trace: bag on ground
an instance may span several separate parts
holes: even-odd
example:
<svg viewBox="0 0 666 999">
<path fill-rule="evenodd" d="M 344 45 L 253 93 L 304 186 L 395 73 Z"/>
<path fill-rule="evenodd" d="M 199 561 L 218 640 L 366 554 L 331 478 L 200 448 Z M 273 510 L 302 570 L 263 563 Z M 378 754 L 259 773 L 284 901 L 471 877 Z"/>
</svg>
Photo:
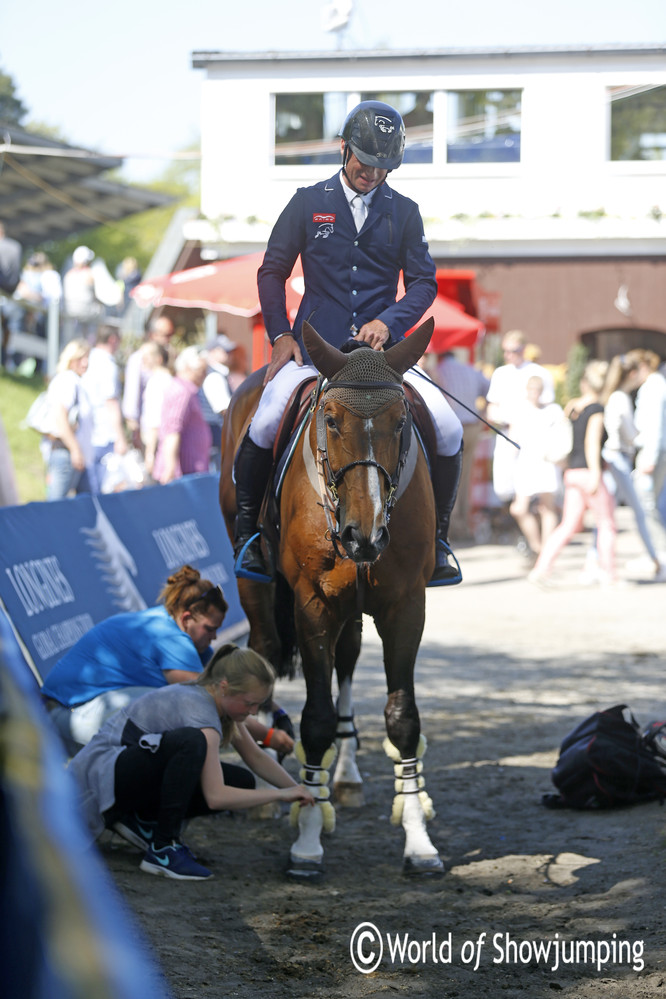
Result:
<svg viewBox="0 0 666 999">
<path fill-rule="evenodd" d="M 547 807 L 584 809 L 606 809 L 655 800 L 662 802 L 666 797 L 666 722 L 650 722 L 643 732 L 626 705 L 618 705 L 591 715 L 563 740 L 558 761 L 550 776 L 559 793 L 544 795 L 543 802 Z"/>
</svg>

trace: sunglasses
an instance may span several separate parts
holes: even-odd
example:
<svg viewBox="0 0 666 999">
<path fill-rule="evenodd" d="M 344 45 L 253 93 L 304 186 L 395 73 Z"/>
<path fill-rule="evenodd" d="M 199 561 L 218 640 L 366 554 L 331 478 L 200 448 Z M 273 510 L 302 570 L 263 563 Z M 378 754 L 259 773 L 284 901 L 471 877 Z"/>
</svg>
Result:
<svg viewBox="0 0 666 999">
<path fill-rule="evenodd" d="M 226 612 L 228 606 L 223 594 L 222 588 L 218 585 L 211 588 L 198 595 L 186 602 L 185 609 L 188 609 L 195 604 L 200 603 L 212 604 L 218 607 L 219 610 Z"/>
</svg>

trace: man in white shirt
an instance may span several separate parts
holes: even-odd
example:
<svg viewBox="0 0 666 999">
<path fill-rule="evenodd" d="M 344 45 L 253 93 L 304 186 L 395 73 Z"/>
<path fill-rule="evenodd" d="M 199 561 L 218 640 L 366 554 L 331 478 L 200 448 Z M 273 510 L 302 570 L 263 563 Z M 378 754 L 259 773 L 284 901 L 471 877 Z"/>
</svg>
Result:
<svg viewBox="0 0 666 999">
<path fill-rule="evenodd" d="M 212 436 L 211 455 L 210 454 L 211 469 L 219 472 L 221 455 L 221 433 L 224 413 L 228 407 L 231 396 L 231 392 L 228 379 L 229 369 L 226 363 L 230 352 L 236 348 L 236 343 L 222 333 L 206 347 L 208 368 L 200 394 L 203 415 L 210 428 Z"/>
<path fill-rule="evenodd" d="M 95 347 L 91 350 L 88 368 L 82 380 L 93 407 L 93 427 L 92 431 L 93 463 L 90 473 L 92 493 L 100 493 L 105 470 L 103 459 L 106 455 L 114 452 L 122 456 L 128 450 L 120 404 L 120 384 L 119 369 L 114 357 L 120 343 L 120 335 L 118 329 L 111 325 L 103 325 L 98 332 Z"/>
<path fill-rule="evenodd" d="M 505 364 L 496 368 L 491 377 L 487 397 L 487 416 L 490 421 L 506 429 L 512 421 L 512 410 L 516 403 L 523 403 L 526 398 L 526 387 L 528 379 L 536 375 L 543 381 L 543 389 L 539 401 L 544 405 L 551 403 L 555 400 L 553 380 L 549 372 L 542 366 L 526 360 L 524 356 L 526 341 L 524 334 L 518 330 L 511 330 L 504 335 L 502 342 Z M 518 453 L 516 448 L 502 437 L 496 436 L 493 463 L 493 488 L 499 500 L 506 502 L 515 496 L 514 482 L 514 464 Z"/>
</svg>

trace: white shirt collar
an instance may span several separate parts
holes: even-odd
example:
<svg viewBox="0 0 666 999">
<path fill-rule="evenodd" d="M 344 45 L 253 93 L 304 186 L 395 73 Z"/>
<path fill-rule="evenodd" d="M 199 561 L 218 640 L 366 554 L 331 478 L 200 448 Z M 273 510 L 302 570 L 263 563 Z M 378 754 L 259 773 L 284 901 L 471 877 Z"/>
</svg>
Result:
<svg viewBox="0 0 666 999">
<path fill-rule="evenodd" d="M 367 207 L 369 207 L 377 188 L 365 194 L 360 194 L 356 192 L 345 182 L 343 174 L 341 169 L 339 176 L 340 182 L 345 196 L 350 204 L 357 195 L 358 194 Z"/>
</svg>

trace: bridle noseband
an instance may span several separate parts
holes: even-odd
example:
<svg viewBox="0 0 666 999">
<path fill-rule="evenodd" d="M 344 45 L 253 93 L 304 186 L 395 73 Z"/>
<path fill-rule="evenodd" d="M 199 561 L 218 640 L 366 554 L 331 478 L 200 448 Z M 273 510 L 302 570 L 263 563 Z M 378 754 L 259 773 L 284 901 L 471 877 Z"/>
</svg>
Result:
<svg viewBox="0 0 666 999">
<path fill-rule="evenodd" d="M 400 476 L 405 465 L 411 441 L 412 421 L 411 413 L 406 401 L 404 390 L 400 384 L 393 382 L 351 382 L 335 381 L 324 383 L 319 404 L 316 414 L 316 427 L 318 463 L 325 489 L 323 506 L 327 519 L 330 536 L 336 552 L 340 558 L 349 558 L 345 551 L 340 549 L 339 516 L 339 487 L 347 472 L 356 467 L 363 466 L 375 468 L 384 478 L 388 487 L 383 507 L 383 514 L 387 525 L 395 502 Z M 332 469 L 328 453 L 327 429 L 324 417 L 325 396 L 328 391 L 340 388 L 358 390 L 390 389 L 401 396 L 405 410 L 406 419 L 401 431 L 400 450 L 395 470 L 392 474 L 379 462 L 371 458 L 362 458 L 351 461 L 336 471 Z M 344 403 L 340 402 L 343 408 L 349 409 Z"/>
</svg>

